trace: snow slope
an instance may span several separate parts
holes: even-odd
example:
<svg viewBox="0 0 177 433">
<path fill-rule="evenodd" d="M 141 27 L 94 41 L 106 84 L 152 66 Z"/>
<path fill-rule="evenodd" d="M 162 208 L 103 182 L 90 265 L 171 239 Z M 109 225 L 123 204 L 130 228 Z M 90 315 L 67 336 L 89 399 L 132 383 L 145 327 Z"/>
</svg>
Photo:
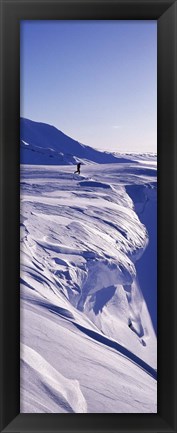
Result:
<svg viewBox="0 0 177 433">
<path fill-rule="evenodd" d="M 20 155 L 21 163 L 25 164 L 62 165 L 76 164 L 79 161 L 83 163 L 95 162 L 96 163 L 106 163 L 127 162 L 127 158 L 121 157 L 117 155 L 114 155 L 108 152 L 102 152 L 82 144 L 66 135 L 52 126 L 47 124 L 36 122 L 21 117 L 20 122 L 20 136 L 21 140 L 20 142 L 21 146 Z"/>
<path fill-rule="evenodd" d="M 156 197 L 156 164 L 148 164 L 148 160 L 113 164 L 94 164 L 82 167 L 81 176 L 73 175 L 74 166 L 46 166 L 22 165 L 21 170 L 21 341 L 22 345 L 21 388 L 21 412 L 95 412 L 140 413 L 157 412 L 156 380 L 156 336 L 147 304 L 148 293 L 140 283 L 141 263 L 151 242 L 147 229 L 135 212 L 137 204 L 144 206 L 144 195 L 141 191 L 146 191 L 150 201 Z M 153 297 L 152 290 L 156 291 L 156 287 L 149 287 L 149 292 Z M 145 265 L 149 267 L 149 256 Z M 145 205 L 144 214 L 146 220 L 146 211 Z M 136 272 L 139 263 L 139 273 Z"/>
</svg>

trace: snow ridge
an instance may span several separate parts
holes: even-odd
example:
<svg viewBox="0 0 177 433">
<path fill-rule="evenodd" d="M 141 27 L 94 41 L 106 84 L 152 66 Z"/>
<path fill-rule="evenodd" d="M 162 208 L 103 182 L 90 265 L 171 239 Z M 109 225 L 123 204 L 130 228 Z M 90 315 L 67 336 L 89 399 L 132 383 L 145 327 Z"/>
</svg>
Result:
<svg viewBox="0 0 177 433">
<path fill-rule="evenodd" d="M 74 380 L 69 380 L 65 378 L 47 362 L 44 358 L 31 348 L 25 345 L 21 345 L 21 359 L 27 371 L 23 377 L 21 385 L 21 398 L 23 401 L 24 407 L 28 413 L 31 406 L 33 409 L 33 405 L 35 396 L 35 388 L 38 387 L 38 396 L 40 389 L 42 398 L 39 398 L 37 402 L 35 402 L 36 410 L 40 413 L 45 406 L 45 412 L 53 412 L 53 406 L 51 411 L 50 406 L 46 406 L 43 394 L 50 395 L 56 407 L 55 412 L 58 412 L 60 407 L 60 412 L 87 413 L 87 404 L 81 392 L 78 381 Z M 28 380 L 28 387 L 27 389 L 26 382 Z M 35 384 L 34 381 L 34 374 L 35 376 Z"/>
<path fill-rule="evenodd" d="M 84 164 L 87 163 L 109 163 L 126 162 L 131 160 L 130 159 L 114 155 L 108 152 L 102 152 L 88 146 L 82 144 L 68 136 L 51 125 L 37 122 L 23 118 L 20 118 L 20 135 L 21 139 L 20 143 L 21 147 L 21 163 L 26 164 L 62 165 L 68 165 L 75 164 L 78 160 Z"/>
</svg>

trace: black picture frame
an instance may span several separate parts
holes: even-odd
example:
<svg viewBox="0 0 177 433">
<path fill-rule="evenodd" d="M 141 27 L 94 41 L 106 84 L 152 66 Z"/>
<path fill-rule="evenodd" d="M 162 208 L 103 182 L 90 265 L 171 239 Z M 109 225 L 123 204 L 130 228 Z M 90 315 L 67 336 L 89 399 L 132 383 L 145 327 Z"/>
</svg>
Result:
<svg viewBox="0 0 177 433">
<path fill-rule="evenodd" d="M 117 0 L 63 1 L 43 0 L 33 1 L 1 0 L 1 156 L 1 303 L 1 365 L 0 372 L 1 394 L 1 432 L 84 432 L 91 433 L 110 432 L 177 432 L 176 417 L 176 392 L 177 386 L 175 370 L 176 366 L 176 318 L 177 314 L 176 303 L 176 190 L 177 186 L 176 175 L 177 159 L 176 155 L 177 143 L 176 131 L 177 115 L 177 1 L 171 0 L 135 0 Z M 20 320 L 19 309 L 20 305 L 19 286 L 20 262 L 19 249 L 19 218 L 20 152 L 19 148 L 20 138 L 19 122 L 20 114 L 20 41 L 19 22 L 24 19 L 38 19 L 42 20 L 63 19 L 122 19 L 157 20 L 158 34 L 158 53 L 157 57 L 158 71 L 158 232 L 158 409 L 157 414 L 20 414 Z"/>
</svg>

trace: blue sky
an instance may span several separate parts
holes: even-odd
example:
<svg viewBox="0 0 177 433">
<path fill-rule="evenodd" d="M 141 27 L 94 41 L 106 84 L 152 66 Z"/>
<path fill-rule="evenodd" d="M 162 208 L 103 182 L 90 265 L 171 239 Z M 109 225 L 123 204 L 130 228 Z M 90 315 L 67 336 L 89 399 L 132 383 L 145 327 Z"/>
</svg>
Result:
<svg viewBox="0 0 177 433">
<path fill-rule="evenodd" d="M 157 21 L 78 21 L 72 20 L 70 21 L 21 21 L 21 53 L 20 57 L 21 71 L 21 116 L 33 120 L 48 123 L 55 126 L 66 134 L 82 143 L 99 149 L 122 152 L 156 152 L 157 148 Z"/>
</svg>

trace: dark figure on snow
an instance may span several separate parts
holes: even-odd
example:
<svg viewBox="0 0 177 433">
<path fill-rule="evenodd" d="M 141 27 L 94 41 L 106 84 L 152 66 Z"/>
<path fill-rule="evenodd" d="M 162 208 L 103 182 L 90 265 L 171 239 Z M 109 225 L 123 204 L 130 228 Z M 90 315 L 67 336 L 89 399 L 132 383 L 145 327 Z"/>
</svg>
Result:
<svg viewBox="0 0 177 433">
<path fill-rule="evenodd" d="M 76 173 L 80 174 L 80 169 L 81 163 L 78 163 L 77 166 L 77 170 L 73 173 L 75 174 Z"/>
</svg>

